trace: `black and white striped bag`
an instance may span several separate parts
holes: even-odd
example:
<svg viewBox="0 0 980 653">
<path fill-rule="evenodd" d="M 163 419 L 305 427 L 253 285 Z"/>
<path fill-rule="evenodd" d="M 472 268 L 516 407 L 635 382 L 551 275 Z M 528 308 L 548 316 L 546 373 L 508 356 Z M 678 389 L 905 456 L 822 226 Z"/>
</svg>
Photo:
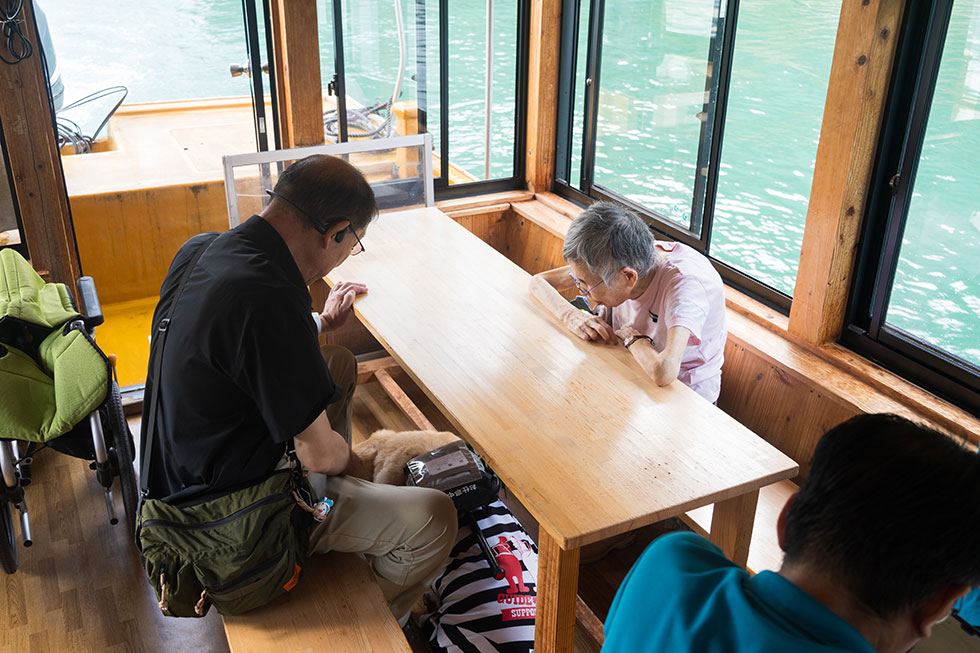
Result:
<svg viewBox="0 0 980 653">
<path fill-rule="evenodd" d="M 446 566 L 433 584 L 440 606 L 432 613 L 424 617 L 423 628 L 434 651 L 449 653 L 504 651 L 525 653 L 533 651 L 536 603 L 537 548 L 530 537 L 507 507 L 498 499 L 479 512 L 478 524 L 505 575 L 496 579 L 470 527 L 461 519 L 457 540 Z"/>
</svg>

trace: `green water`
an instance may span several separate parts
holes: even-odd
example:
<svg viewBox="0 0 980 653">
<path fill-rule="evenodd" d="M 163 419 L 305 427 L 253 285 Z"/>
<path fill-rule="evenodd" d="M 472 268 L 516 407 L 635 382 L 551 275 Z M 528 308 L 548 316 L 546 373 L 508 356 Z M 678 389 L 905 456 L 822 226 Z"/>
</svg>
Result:
<svg viewBox="0 0 980 653">
<path fill-rule="evenodd" d="M 790 295 L 795 281 L 840 4 L 839 0 L 741 0 L 710 254 Z M 713 6 L 712 0 L 607 0 L 595 180 L 684 224 L 690 220 L 705 85 Z M 980 149 L 980 0 L 957 0 L 950 28 L 887 321 L 980 366 L 980 174 L 974 153 Z M 248 95 L 248 78 L 230 78 L 227 64 L 247 62 L 239 0 L 86 3 L 44 0 L 69 101 L 106 85 L 126 84 L 133 102 Z M 450 3 L 450 160 L 474 175 L 483 178 L 484 146 L 485 2 Z M 363 0 L 344 4 L 348 95 L 365 104 L 390 97 L 399 63 L 393 3 Z M 516 0 L 495 2 L 492 116 L 491 177 L 510 176 L 513 162 Z M 430 122 L 438 117 L 437 1 L 428 0 L 425 62 Z M 418 99 L 415 3 L 403 0 L 408 66 L 399 99 Z M 333 74 L 332 21 L 328 5 L 317 4 L 323 81 Z"/>
</svg>

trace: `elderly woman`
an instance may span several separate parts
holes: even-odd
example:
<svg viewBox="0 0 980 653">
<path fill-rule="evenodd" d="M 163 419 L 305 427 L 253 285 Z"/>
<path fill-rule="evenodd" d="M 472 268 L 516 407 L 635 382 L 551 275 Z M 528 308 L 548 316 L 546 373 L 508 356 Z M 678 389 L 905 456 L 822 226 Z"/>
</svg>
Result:
<svg viewBox="0 0 980 653">
<path fill-rule="evenodd" d="M 596 203 L 581 213 L 571 224 L 564 241 L 563 254 L 568 266 L 535 275 L 530 284 L 531 294 L 561 320 L 569 330 L 585 340 L 609 343 L 623 342 L 646 373 L 660 386 L 678 379 L 713 403 L 719 395 L 726 332 L 725 321 L 725 294 L 720 276 L 703 255 L 681 243 L 657 241 L 645 223 L 633 212 L 610 203 Z M 594 313 L 575 308 L 559 294 L 574 287 L 589 301 Z"/>
</svg>

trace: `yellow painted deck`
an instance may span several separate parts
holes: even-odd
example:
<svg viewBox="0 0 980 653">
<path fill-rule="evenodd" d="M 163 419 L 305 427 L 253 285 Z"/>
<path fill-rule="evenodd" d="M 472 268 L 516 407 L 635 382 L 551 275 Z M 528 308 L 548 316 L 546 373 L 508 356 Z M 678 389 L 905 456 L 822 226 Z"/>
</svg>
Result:
<svg viewBox="0 0 980 653">
<path fill-rule="evenodd" d="M 157 302 L 157 296 L 103 305 L 105 323 L 96 329 L 96 341 L 106 354 L 116 356 L 116 371 L 120 387 L 145 383 L 149 351 L 149 337 L 153 312 Z"/>
</svg>

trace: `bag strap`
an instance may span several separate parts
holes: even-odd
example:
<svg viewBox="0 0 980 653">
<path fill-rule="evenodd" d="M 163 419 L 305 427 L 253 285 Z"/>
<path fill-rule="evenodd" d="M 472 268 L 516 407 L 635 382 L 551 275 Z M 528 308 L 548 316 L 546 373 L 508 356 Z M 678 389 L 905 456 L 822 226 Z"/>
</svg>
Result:
<svg viewBox="0 0 980 653">
<path fill-rule="evenodd" d="M 155 345 L 152 349 L 147 382 L 151 382 L 150 395 L 147 399 L 149 409 L 145 434 L 146 441 L 143 450 L 143 458 L 141 466 L 140 479 L 141 497 L 146 498 L 148 491 L 148 480 L 149 464 L 156 433 L 156 421 L 160 398 L 160 378 L 163 356 L 163 352 L 170 323 L 175 309 L 178 304 L 186 284 L 201 257 L 218 236 L 214 235 L 205 243 L 198 247 L 182 273 L 174 299 L 158 325 Z"/>
</svg>

